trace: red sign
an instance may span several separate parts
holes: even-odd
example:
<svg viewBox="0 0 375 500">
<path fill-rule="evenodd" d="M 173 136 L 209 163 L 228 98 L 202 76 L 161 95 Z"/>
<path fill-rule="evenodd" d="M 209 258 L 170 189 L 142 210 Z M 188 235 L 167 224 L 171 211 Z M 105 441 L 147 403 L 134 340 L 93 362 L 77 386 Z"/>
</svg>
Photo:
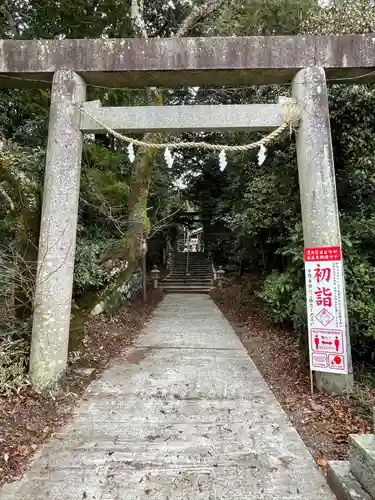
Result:
<svg viewBox="0 0 375 500">
<path fill-rule="evenodd" d="M 346 369 L 345 364 L 345 359 L 343 355 L 335 355 L 329 354 L 328 359 L 329 367 L 333 370 L 340 370 L 344 371 Z"/>
<path fill-rule="evenodd" d="M 304 248 L 304 258 L 305 262 L 329 261 L 339 261 L 342 259 L 341 248 L 340 246 L 333 246 L 329 247 L 309 248 Z"/>
<path fill-rule="evenodd" d="M 342 354 L 344 352 L 343 339 L 343 330 L 317 329 L 313 328 L 311 332 L 311 348 L 313 352 L 330 353 L 338 353 Z"/>
</svg>

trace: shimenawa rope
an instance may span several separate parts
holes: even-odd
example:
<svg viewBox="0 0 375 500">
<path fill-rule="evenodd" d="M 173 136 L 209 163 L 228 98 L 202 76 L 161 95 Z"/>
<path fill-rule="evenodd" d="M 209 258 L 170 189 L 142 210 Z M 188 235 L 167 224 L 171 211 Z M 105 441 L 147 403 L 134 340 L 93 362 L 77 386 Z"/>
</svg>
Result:
<svg viewBox="0 0 375 500">
<path fill-rule="evenodd" d="M 100 121 L 83 107 L 80 107 L 81 112 L 83 113 L 99 126 L 118 139 L 130 144 L 141 147 L 160 150 L 185 149 L 202 149 L 210 151 L 239 152 L 244 152 L 266 146 L 278 139 L 285 131 L 290 130 L 297 126 L 300 116 L 300 107 L 294 102 L 286 102 L 284 105 L 284 113 L 283 118 L 284 122 L 275 130 L 261 139 L 250 144 L 238 145 L 226 145 L 212 144 L 205 142 L 178 142 L 156 143 L 151 143 L 126 136 L 114 130 Z"/>
</svg>

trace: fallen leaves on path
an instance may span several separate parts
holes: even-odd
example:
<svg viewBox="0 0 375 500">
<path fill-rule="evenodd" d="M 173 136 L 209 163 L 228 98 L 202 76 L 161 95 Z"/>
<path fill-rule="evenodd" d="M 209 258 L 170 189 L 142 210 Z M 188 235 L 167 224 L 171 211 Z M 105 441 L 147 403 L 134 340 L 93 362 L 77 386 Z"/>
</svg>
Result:
<svg viewBox="0 0 375 500">
<path fill-rule="evenodd" d="M 354 396 L 333 396 L 317 393 L 311 395 L 309 371 L 302 367 L 299 346 L 291 331 L 273 325 L 259 306 L 254 297 L 248 290 L 248 283 L 233 282 L 222 291 L 213 291 L 212 297 L 234 327 L 250 355 L 270 387 L 322 470 L 326 469 L 328 460 L 347 459 L 348 434 L 358 434 L 371 432 L 370 422 L 359 415 L 359 407 L 353 402 L 356 398 L 367 406 L 364 411 L 368 416 L 375 403 L 375 389 L 358 384 Z"/>
<path fill-rule="evenodd" d="M 104 315 L 91 318 L 86 327 L 83 341 L 70 356 L 70 364 L 62 393 L 54 398 L 45 398 L 31 391 L 8 397 L 0 397 L 0 486 L 22 475 L 27 465 L 28 461 L 37 449 L 48 439 L 54 437 L 57 431 L 68 419 L 75 405 L 90 382 L 97 377 L 111 359 L 123 355 L 147 322 L 162 296 L 160 291 L 149 292 L 148 303 L 144 304 L 140 299 L 123 308 L 112 316 Z"/>
</svg>

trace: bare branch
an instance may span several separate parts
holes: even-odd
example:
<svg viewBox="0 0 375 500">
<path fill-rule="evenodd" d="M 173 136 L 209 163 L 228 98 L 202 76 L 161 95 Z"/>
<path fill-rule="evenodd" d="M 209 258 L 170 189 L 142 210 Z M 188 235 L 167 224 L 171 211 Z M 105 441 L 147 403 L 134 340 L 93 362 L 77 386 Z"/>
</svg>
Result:
<svg viewBox="0 0 375 500">
<path fill-rule="evenodd" d="M 182 206 L 182 204 L 176 211 L 159 220 L 156 224 L 152 227 L 148 237 L 149 238 L 153 237 L 155 234 L 164 228 L 169 225 L 170 221 L 171 218 L 181 210 Z"/>
<path fill-rule="evenodd" d="M 178 37 L 188 36 L 191 30 L 200 22 L 201 22 L 216 11 L 222 7 L 227 0 L 207 0 L 203 5 L 194 7 L 189 15 L 183 22 L 178 31 L 176 35 Z"/>
<path fill-rule="evenodd" d="M 147 40 L 148 36 L 145 23 L 143 16 L 144 4 L 143 0 L 132 0 L 131 5 L 131 17 L 133 25 L 133 28 L 137 36 Z"/>
</svg>

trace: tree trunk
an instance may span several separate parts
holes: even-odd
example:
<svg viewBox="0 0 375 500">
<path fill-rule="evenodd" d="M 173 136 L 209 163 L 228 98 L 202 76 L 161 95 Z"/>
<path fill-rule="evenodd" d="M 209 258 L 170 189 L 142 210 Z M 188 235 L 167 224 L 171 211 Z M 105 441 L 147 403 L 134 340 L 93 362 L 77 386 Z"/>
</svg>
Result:
<svg viewBox="0 0 375 500">
<path fill-rule="evenodd" d="M 22 228 L 16 238 L 17 242 L 16 265 L 18 276 L 17 284 L 15 288 L 14 297 L 14 307 L 16 317 L 20 319 L 27 319 L 32 313 L 34 287 L 36 276 L 36 267 L 38 256 L 38 247 L 40 223 L 40 210 L 35 210 L 35 212 L 27 213 L 22 215 Z M 38 201 L 37 207 L 41 206 Z"/>
<path fill-rule="evenodd" d="M 127 231 L 115 245 L 106 253 L 103 264 L 111 261 L 115 262 L 119 260 L 123 263 L 128 262 L 127 267 L 102 289 L 96 292 L 84 295 L 77 303 L 78 308 L 73 311 L 71 326 L 70 346 L 72 347 L 78 344 L 82 339 L 84 326 L 92 310 L 100 303 L 111 298 L 122 284 L 129 280 L 140 264 L 143 253 L 143 244 L 147 239 L 150 229 L 150 225 L 147 215 L 147 206 L 149 191 L 157 150 L 146 148 L 140 148 L 136 161 L 130 187 L 129 212 L 129 226 Z M 146 142 L 158 143 L 162 141 L 162 134 L 149 133 L 143 137 Z"/>
</svg>

